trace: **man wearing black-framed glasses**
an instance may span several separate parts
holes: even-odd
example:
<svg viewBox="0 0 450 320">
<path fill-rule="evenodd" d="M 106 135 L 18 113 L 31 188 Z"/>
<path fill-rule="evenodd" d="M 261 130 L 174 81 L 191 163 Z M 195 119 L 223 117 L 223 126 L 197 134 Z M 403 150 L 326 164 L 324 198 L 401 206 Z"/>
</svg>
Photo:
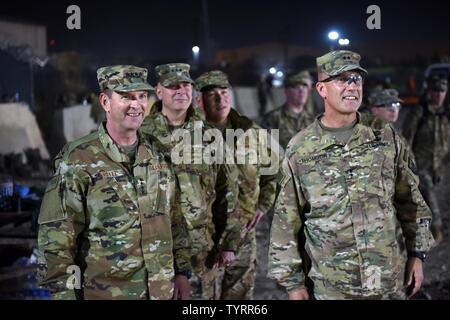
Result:
<svg viewBox="0 0 450 320">
<path fill-rule="evenodd" d="M 423 279 L 422 263 L 426 253 L 435 244 L 429 229 L 431 213 L 418 188 L 418 180 L 413 159 L 391 124 L 382 121 L 379 128 L 372 128 L 357 111 L 361 104 L 363 76 L 368 72 L 359 65 L 360 55 L 350 51 L 334 51 L 317 58 L 318 76 L 317 91 L 324 100 L 325 112 L 317 118 L 315 122 L 299 133 L 289 142 L 281 171 L 271 235 L 268 274 L 286 288 L 291 299 L 404 299 L 413 295 L 420 289 Z M 308 278 L 312 281 L 312 286 L 306 285 Z"/>
</svg>

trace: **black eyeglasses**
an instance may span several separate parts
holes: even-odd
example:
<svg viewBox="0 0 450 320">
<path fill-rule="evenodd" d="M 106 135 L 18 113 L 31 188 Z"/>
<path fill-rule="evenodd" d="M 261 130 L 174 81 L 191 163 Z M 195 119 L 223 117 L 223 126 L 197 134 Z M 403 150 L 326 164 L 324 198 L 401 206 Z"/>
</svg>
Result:
<svg viewBox="0 0 450 320">
<path fill-rule="evenodd" d="M 362 75 L 358 74 L 340 74 L 335 76 L 331 76 L 328 78 L 318 82 L 329 82 L 334 80 L 338 82 L 338 84 L 343 85 L 349 85 L 353 82 L 358 86 L 362 85 L 364 81 L 364 77 Z"/>
</svg>

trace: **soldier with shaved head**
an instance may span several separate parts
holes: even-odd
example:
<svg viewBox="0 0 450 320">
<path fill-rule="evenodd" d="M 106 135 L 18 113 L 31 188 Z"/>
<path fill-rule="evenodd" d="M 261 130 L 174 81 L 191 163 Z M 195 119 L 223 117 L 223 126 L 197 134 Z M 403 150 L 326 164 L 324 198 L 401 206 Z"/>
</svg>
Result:
<svg viewBox="0 0 450 320">
<path fill-rule="evenodd" d="M 312 124 L 292 138 L 288 145 L 279 180 L 279 191 L 275 205 L 275 212 L 271 230 L 269 257 L 269 275 L 286 288 L 291 299 L 404 299 L 415 294 L 420 289 L 423 279 L 422 263 L 427 252 L 433 244 L 433 238 L 429 230 L 431 213 L 418 188 L 418 179 L 414 163 L 406 149 L 404 143 L 390 124 L 386 122 L 374 129 L 358 113 L 362 98 L 362 86 L 366 70 L 360 66 L 360 54 L 343 50 L 330 52 L 317 58 L 319 80 L 315 87 L 324 100 L 325 110 Z M 306 278 L 311 279 L 311 286 L 306 285 Z"/>
</svg>

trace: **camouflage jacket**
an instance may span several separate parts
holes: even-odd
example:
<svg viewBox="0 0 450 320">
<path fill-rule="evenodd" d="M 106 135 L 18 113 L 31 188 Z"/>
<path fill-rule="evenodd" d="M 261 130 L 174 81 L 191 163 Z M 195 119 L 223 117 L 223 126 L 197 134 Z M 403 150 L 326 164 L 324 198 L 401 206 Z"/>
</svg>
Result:
<svg viewBox="0 0 450 320">
<path fill-rule="evenodd" d="M 450 127 L 448 114 L 445 112 L 432 112 L 426 104 L 424 107 L 418 106 L 409 112 L 404 122 L 403 134 L 410 144 L 415 155 L 419 171 L 424 171 L 430 174 L 434 181 L 438 176 L 442 174 L 441 170 L 448 160 L 450 148 Z"/>
<path fill-rule="evenodd" d="M 418 189 L 418 178 L 412 169 L 414 164 L 395 130 L 387 123 L 379 129 L 373 129 L 358 116 L 358 122 L 349 141 L 345 146 L 335 142 L 332 136 L 322 129 L 317 118 L 314 123 L 294 137 L 290 142 L 282 167 L 279 183 L 280 191 L 277 198 L 272 226 L 269 256 L 269 276 L 275 279 L 289 291 L 305 286 L 305 276 L 299 251 L 309 257 L 311 266 L 308 276 L 314 283 L 314 296 L 319 299 L 355 299 L 363 297 L 384 298 L 404 298 L 403 283 L 408 251 L 428 251 L 434 242 L 429 229 L 431 213 Z"/>
<path fill-rule="evenodd" d="M 376 116 L 369 111 L 367 112 L 360 112 L 361 121 L 369 126 L 373 129 L 381 130 L 386 125 L 386 121 Z M 405 148 L 405 152 L 409 152 L 409 156 L 415 165 L 415 158 L 410 146 L 404 136 L 392 125 L 392 127 L 396 130 L 397 134 L 397 135 L 401 141 L 404 148 Z"/>
<path fill-rule="evenodd" d="M 301 130 L 305 128 L 314 121 L 314 117 L 311 113 L 306 111 L 306 105 L 304 111 L 299 114 L 296 114 L 289 110 L 287 105 L 285 104 L 271 111 L 265 115 L 262 121 L 262 127 L 269 129 L 279 129 L 279 142 L 282 148 L 286 148 L 287 145 L 291 138 Z M 307 103 L 313 103 L 310 98 Z"/>
<path fill-rule="evenodd" d="M 150 114 L 146 117 L 140 130 L 146 135 L 160 142 L 166 157 L 171 163 L 180 183 L 181 195 L 179 202 L 183 213 L 186 218 L 194 255 L 210 251 L 214 245 L 213 238 L 216 234 L 216 229 L 220 228 L 227 231 L 221 234 L 221 250 L 236 251 L 238 246 L 240 227 L 237 207 L 237 170 L 234 164 L 209 164 L 202 158 L 196 163 L 196 159 L 206 153 L 206 143 L 202 141 L 196 145 L 194 134 L 196 128 L 201 128 L 198 132 L 202 133 L 202 138 L 205 131 L 213 128 L 206 123 L 197 109 L 192 106 L 189 107 L 186 121 L 180 129 L 186 130 L 192 143 L 188 147 L 188 151 L 192 151 L 193 156 L 188 163 L 175 163 L 172 152 L 181 148 L 185 152 L 186 143 L 180 144 L 178 138 L 173 136 L 167 119 L 162 113 L 162 101 L 157 101 L 152 107 Z M 213 206 L 217 209 L 216 197 L 218 190 L 221 190 L 221 205 L 220 210 L 224 210 L 227 216 L 222 226 L 216 226 L 213 221 Z M 220 173 L 225 178 L 220 181 L 216 180 Z"/>
<path fill-rule="evenodd" d="M 128 156 L 115 144 L 101 123 L 98 131 L 66 145 L 55 159 L 56 172 L 48 184 L 42 204 L 39 219 L 39 234 L 38 239 L 40 254 L 38 261 L 41 284 L 50 288 L 55 299 L 168 299 L 172 298 L 174 271 L 190 270 L 190 255 L 186 223 L 175 203 L 176 192 L 179 193 L 175 177 L 168 165 L 149 143 L 140 138 L 135 163 L 130 163 Z M 70 289 L 67 285 L 69 278 L 67 267 L 77 265 L 81 270 L 81 290 Z"/>
<path fill-rule="evenodd" d="M 271 174 L 262 174 L 262 170 L 270 166 L 269 165 L 265 160 L 271 160 L 270 165 L 274 165 L 278 170 L 280 160 L 279 151 L 271 149 L 270 141 L 264 145 L 261 140 L 261 136 L 258 131 L 262 128 L 248 118 L 239 114 L 236 110 L 231 109 L 226 127 L 228 129 L 233 129 L 238 141 L 245 143 L 245 148 L 239 148 L 239 142 L 235 146 L 235 154 L 237 166 L 239 170 L 239 208 L 241 212 L 240 216 L 244 225 L 249 221 L 253 219 L 258 208 L 265 214 L 272 207 L 275 199 L 276 187 L 277 169 Z M 238 157 L 245 159 L 245 162 L 239 160 Z M 239 135 L 238 129 L 241 129 L 241 135 Z M 257 143 L 250 144 L 250 140 Z M 227 143 L 231 140 L 226 137 Z"/>
</svg>

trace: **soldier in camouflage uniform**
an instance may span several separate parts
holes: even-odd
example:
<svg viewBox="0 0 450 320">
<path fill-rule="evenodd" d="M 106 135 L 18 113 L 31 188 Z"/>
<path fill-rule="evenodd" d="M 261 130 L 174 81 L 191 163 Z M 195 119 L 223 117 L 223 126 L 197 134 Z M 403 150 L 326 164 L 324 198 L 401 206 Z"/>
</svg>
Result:
<svg viewBox="0 0 450 320">
<path fill-rule="evenodd" d="M 262 172 L 266 165 L 260 162 L 250 163 L 250 157 L 258 153 L 262 143 L 258 139 L 258 132 L 261 128 L 249 119 L 231 108 L 231 100 L 230 85 L 227 75 L 221 71 L 211 71 L 203 74 L 196 81 L 196 87 L 199 92 L 197 103 L 206 115 L 206 120 L 222 131 L 224 136 L 228 136 L 227 129 L 232 129 L 238 142 L 234 144 L 236 152 L 236 159 L 240 156 L 244 157 L 246 161 L 236 161 L 239 172 L 238 182 L 239 186 L 239 209 L 242 227 L 241 242 L 235 261 L 224 267 L 217 281 L 216 299 L 252 299 L 254 287 L 256 267 L 256 226 L 261 218 L 273 205 L 276 188 L 276 174 L 279 162 L 278 151 L 269 149 L 266 143 L 267 155 L 273 158 L 276 163 L 276 168 L 271 175 L 263 175 Z M 245 140 L 245 149 L 240 149 L 239 141 Z M 250 144 L 251 139 L 261 145 Z M 227 144 L 230 142 L 227 137 Z"/>
<path fill-rule="evenodd" d="M 441 214 L 435 193 L 437 190 L 436 186 L 443 175 L 443 170 L 448 163 L 450 151 L 450 137 L 449 110 L 444 103 L 448 89 L 448 81 L 436 75 L 428 79 L 428 88 L 424 103 L 416 107 L 407 114 L 404 123 L 403 134 L 410 144 L 415 155 L 419 171 L 420 181 L 420 188 L 425 198 L 433 213 L 433 221 L 431 228 L 437 242 L 442 240 L 442 225 Z"/>
<path fill-rule="evenodd" d="M 147 82 L 147 69 L 124 65 L 99 68 L 97 74 L 101 92 L 99 98 L 106 113 L 106 122 L 101 124 L 96 132 L 67 144 L 54 160 L 55 172 L 47 187 L 40 211 L 38 243 L 40 252 L 38 263 L 41 285 L 49 287 L 55 299 L 170 299 L 173 295 L 174 272 L 190 271 L 190 248 L 185 220 L 175 205 L 177 189 L 176 180 L 169 166 L 151 141 L 145 141 L 137 131 L 143 120 L 143 115 L 147 105 L 147 94 L 152 88 Z"/>
<path fill-rule="evenodd" d="M 284 83 L 286 100 L 285 104 L 271 111 L 264 116 L 262 122 L 262 127 L 269 129 L 279 129 L 279 142 L 283 149 L 285 148 L 292 137 L 301 130 L 305 128 L 314 121 L 314 113 L 313 102 L 310 96 L 310 92 L 312 84 L 312 79 L 308 71 L 301 71 L 299 73 L 288 75 Z"/>
<path fill-rule="evenodd" d="M 402 101 L 399 97 L 398 91 L 394 89 L 375 89 L 370 95 L 368 99 L 370 111 L 376 117 L 384 120 L 389 122 L 393 124 L 398 120 L 399 113 L 401 106 Z"/>
<path fill-rule="evenodd" d="M 361 112 L 360 114 L 362 121 L 366 123 L 374 129 L 382 129 L 386 122 L 390 123 L 394 126 L 395 122 L 397 122 L 400 110 L 402 106 L 401 104 L 403 101 L 399 98 L 397 89 L 389 89 L 375 88 L 370 95 L 368 99 L 369 106 L 365 110 L 369 112 Z M 399 133 L 397 134 L 402 141 L 406 152 L 410 153 L 409 156 L 414 162 L 414 155 L 409 145 L 404 137 Z"/>
<path fill-rule="evenodd" d="M 374 88 L 367 100 L 368 104 L 363 111 L 358 110 L 363 121 L 375 129 L 381 129 L 387 121 L 393 125 L 397 122 L 402 101 L 398 95 L 398 91 L 394 89 L 390 89 Z M 403 141 L 409 152 L 411 151 L 406 141 L 400 133 L 399 136 Z M 411 155 L 413 157 L 412 152 Z"/>
<path fill-rule="evenodd" d="M 192 105 L 192 82 L 189 73 L 190 65 L 180 63 L 171 63 L 157 66 L 155 70 L 159 80 L 156 91 L 159 100 L 153 105 L 149 115 L 145 119 L 141 129 L 145 134 L 159 140 L 167 158 L 171 160 L 171 164 L 179 180 L 181 189 L 180 205 L 187 222 L 192 245 L 192 263 L 194 270 L 190 283 L 192 299 L 213 299 L 215 269 L 214 264 L 221 265 L 232 261 L 238 245 L 240 230 L 239 220 L 235 208 L 237 204 L 237 170 L 234 165 L 214 163 L 210 164 L 202 158 L 198 163 L 195 158 L 205 153 L 206 143 L 195 144 L 194 134 L 196 129 L 200 128 L 203 137 L 205 131 L 212 128 L 205 122 L 199 110 Z M 180 146 L 177 133 L 182 131 L 188 133 L 189 138 L 194 144 L 187 145 L 194 155 L 188 163 L 177 163 L 173 158 L 173 151 Z M 212 250 L 219 226 L 213 220 L 217 210 L 223 210 L 227 218 L 220 222 L 224 230 L 220 235 L 220 246 Z M 188 141 L 181 145 L 184 149 Z"/>
<path fill-rule="evenodd" d="M 279 182 L 280 191 L 276 199 L 269 254 L 269 275 L 286 288 L 291 299 L 399 299 L 415 294 L 420 288 L 423 279 L 422 260 L 434 242 L 429 229 L 431 213 L 418 189 L 418 179 L 414 171 L 414 164 L 397 133 L 388 122 L 376 130 L 364 122 L 357 111 L 362 99 L 362 75 L 367 72 L 359 65 L 360 56 L 352 51 L 332 51 L 317 59 L 319 81 L 316 86 L 318 92 L 325 101 L 325 113 L 319 116 L 314 123 L 295 136 L 288 144 Z M 311 263 L 309 272 L 305 273 L 301 253 L 306 253 Z M 305 283 L 306 276 L 312 281 L 313 286 L 307 290 Z"/>
</svg>

